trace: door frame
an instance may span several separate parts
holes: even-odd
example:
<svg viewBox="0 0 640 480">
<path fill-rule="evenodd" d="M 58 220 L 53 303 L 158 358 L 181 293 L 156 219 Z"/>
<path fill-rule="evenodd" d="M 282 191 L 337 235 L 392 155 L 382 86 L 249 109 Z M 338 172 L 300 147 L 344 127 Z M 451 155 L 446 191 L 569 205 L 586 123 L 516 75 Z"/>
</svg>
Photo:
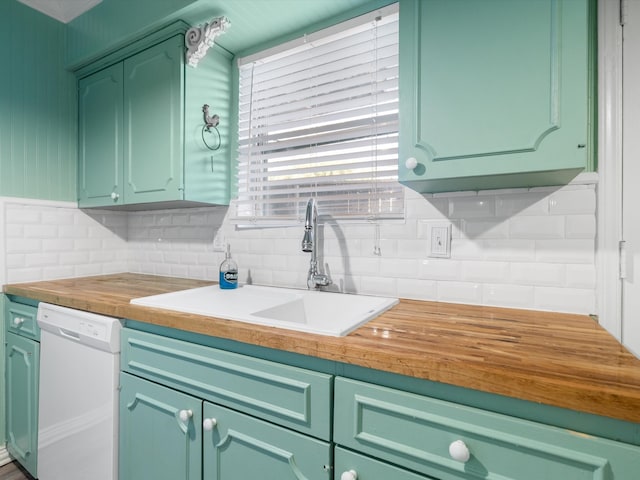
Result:
<svg viewBox="0 0 640 480">
<path fill-rule="evenodd" d="M 598 1 L 598 153 L 597 224 L 596 260 L 597 280 L 597 303 L 600 324 L 619 340 L 622 340 L 622 282 L 620 278 L 620 242 L 622 238 L 622 137 L 622 32 L 620 3 L 615 1 Z"/>
</svg>

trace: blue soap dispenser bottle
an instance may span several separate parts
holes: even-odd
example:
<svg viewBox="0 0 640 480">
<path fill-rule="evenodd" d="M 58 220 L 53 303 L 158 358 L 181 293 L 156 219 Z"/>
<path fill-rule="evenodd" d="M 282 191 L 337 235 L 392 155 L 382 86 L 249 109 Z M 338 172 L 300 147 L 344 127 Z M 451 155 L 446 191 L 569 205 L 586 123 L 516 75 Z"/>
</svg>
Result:
<svg viewBox="0 0 640 480">
<path fill-rule="evenodd" d="M 235 289 L 238 285 L 238 269 L 237 264 L 231 257 L 230 246 L 228 243 L 227 246 L 224 261 L 221 263 L 219 273 L 219 285 L 221 289 Z"/>
</svg>

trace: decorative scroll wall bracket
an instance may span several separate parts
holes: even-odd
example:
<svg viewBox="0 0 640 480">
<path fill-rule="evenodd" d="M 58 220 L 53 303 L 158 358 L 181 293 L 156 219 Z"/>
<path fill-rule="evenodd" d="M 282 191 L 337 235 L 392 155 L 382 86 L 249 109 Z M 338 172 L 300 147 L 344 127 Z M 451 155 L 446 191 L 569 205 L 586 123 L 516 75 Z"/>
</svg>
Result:
<svg viewBox="0 0 640 480">
<path fill-rule="evenodd" d="M 187 64 L 192 67 L 196 67 L 201 59 L 205 56 L 208 49 L 214 45 L 214 41 L 217 36 L 225 32 L 230 24 L 228 18 L 223 16 L 212 19 L 210 23 L 200 26 L 190 28 L 185 35 L 185 44 L 187 48 L 186 57 Z"/>
</svg>

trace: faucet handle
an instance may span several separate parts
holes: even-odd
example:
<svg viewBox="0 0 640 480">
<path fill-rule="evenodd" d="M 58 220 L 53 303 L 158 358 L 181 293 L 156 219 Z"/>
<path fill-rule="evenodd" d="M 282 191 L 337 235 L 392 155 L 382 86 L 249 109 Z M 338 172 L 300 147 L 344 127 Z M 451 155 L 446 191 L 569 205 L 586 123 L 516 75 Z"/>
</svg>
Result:
<svg viewBox="0 0 640 480">
<path fill-rule="evenodd" d="M 317 274 L 310 275 L 308 279 L 308 287 L 311 289 L 315 289 L 328 286 L 332 284 L 332 282 L 329 276 L 325 274 L 315 273 Z"/>
</svg>

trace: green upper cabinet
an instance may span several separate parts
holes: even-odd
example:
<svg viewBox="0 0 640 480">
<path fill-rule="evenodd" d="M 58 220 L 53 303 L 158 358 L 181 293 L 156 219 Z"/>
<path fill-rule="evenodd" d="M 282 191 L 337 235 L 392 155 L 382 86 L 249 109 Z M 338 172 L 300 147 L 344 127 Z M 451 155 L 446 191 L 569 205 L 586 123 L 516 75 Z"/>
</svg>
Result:
<svg viewBox="0 0 640 480">
<path fill-rule="evenodd" d="M 81 80 L 79 84 L 79 135 L 78 192 L 80 205 L 86 207 L 116 204 L 122 201 L 123 135 L 123 64 L 119 63 Z"/>
<path fill-rule="evenodd" d="M 164 42 L 129 58 L 124 61 L 124 173 L 125 177 L 124 190 L 124 202 L 129 203 L 141 203 L 183 199 L 183 135 L 184 113 L 183 105 L 184 95 L 184 42 L 182 36 L 176 36 Z"/>
<path fill-rule="evenodd" d="M 130 209 L 139 209 L 228 203 L 230 170 L 229 129 L 231 69 L 231 58 L 214 47 L 196 69 L 185 66 L 184 34 L 178 34 L 149 46 L 149 39 L 138 52 L 133 45 L 122 52 L 118 60 L 97 71 L 91 71 L 91 66 L 83 69 L 79 83 L 79 167 L 78 198 L 80 207 L 103 207 L 124 206 Z M 211 112 L 220 116 L 222 124 L 214 134 L 204 131 L 203 104 L 210 104 Z M 101 58 L 94 70 L 104 67 L 109 61 Z M 88 70 L 92 73 L 82 76 Z"/>
<path fill-rule="evenodd" d="M 588 167 L 591 151 L 590 93 L 589 0 L 400 0 L 400 110 L 401 114 L 399 172 L 400 182 L 422 193 L 565 184 Z"/>
</svg>

